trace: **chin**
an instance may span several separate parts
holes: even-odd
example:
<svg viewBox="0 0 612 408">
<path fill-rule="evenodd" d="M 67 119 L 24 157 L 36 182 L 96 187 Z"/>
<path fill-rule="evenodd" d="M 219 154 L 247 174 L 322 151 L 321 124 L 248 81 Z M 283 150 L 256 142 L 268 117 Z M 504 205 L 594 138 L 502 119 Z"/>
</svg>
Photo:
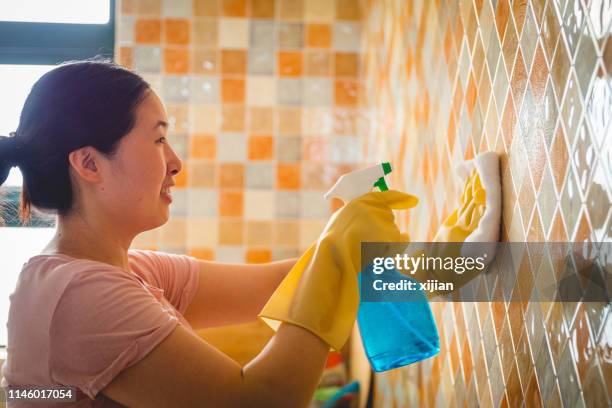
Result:
<svg viewBox="0 0 612 408">
<path fill-rule="evenodd" d="M 141 230 L 142 232 L 154 229 L 162 226 L 168 222 L 169 218 L 169 210 L 164 213 L 160 214 L 159 213 L 155 216 L 149 217 L 147 219 L 143 224 Z"/>
<path fill-rule="evenodd" d="M 158 215 L 157 220 L 158 226 L 162 226 L 163 225 L 169 220 L 170 216 L 170 212 L 168 207 L 166 207 L 166 208 L 162 210 L 160 215 Z"/>
<path fill-rule="evenodd" d="M 166 224 L 168 221 L 170 217 L 169 212 L 169 210 L 162 218 L 163 221 L 162 222 L 160 225 L 160 226 Z"/>
</svg>

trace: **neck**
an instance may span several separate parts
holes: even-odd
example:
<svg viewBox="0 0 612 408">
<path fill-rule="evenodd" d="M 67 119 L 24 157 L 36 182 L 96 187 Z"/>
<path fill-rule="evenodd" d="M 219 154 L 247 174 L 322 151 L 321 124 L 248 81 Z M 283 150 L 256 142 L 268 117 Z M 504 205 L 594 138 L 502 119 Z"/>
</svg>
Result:
<svg viewBox="0 0 612 408">
<path fill-rule="evenodd" d="M 80 259 L 88 259 L 106 263 L 129 271 L 127 252 L 134 237 L 130 235 L 123 235 L 113 228 L 113 223 L 84 217 L 83 214 L 75 211 L 70 215 L 57 217 L 57 230 L 55 235 L 42 253 L 60 253 Z"/>
</svg>

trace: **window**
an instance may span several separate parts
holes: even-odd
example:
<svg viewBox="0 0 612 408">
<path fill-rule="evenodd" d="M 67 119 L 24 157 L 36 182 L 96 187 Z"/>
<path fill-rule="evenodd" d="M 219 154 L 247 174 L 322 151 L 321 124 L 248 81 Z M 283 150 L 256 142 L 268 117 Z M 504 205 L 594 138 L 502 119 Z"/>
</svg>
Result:
<svg viewBox="0 0 612 408">
<path fill-rule="evenodd" d="M 0 88 L 4 92 L 0 102 L 0 135 L 7 135 L 17 128 L 22 107 L 29 91 L 37 79 L 55 65 L 63 61 L 90 58 L 98 55 L 113 58 L 115 25 L 114 18 L 115 0 L 58 0 L 51 2 L 47 0 L 22 0 L 18 2 L 10 2 L 11 6 L 6 8 L 7 2 L 0 3 Z M 6 226 L 0 228 L 0 246 L 2 254 L 0 261 L 0 359 L 2 359 L 2 349 L 7 343 L 7 321 L 10 302 L 8 297 L 13 291 L 23 264 L 32 256 L 40 252 L 55 233 L 55 217 L 33 211 L 31 224 L 24 227 L 19 226 L 17 213 L 22 182 L 22 177 L 18 167 L 13 167 L 5 183 L 0 188 L 0 198 Z"/>
<path fill-rule="evenodd" d="M 108 22 L 110 17 L 110 13 L 109 0 L 86 1 L 78 0 L 21 0 L 18 2 L 12 2 L 10 7 L 5 7 L 0 10 L 0 19 L 3 21 L 26 22 L 68 23 L 87 24 L 104 24 Z"/>
<path fill-rule="evenodd" d="M 0 5 L 0 64 L 49 64 L 54 65 L 63 61 L 88 58 L 98 55 L 113 56 L 114 42 L 114 0 L 101 0 L 75 1 L 65 0 L 49 2 L 48 0 L 23 0 L 19 2 L 11 2 L 11 7 Z M 92 14 L 97 9 L 103 14 L 97 21 L 107 21 L 103 23 L 91 24 Z M 54 8 L 54 12 L 44 14 L 48 8 Z M 40 22 L 46 20 L 71 22 Z M 18 18 L 24 18 L 20 21 L 14 21 Z"/>
</svg>

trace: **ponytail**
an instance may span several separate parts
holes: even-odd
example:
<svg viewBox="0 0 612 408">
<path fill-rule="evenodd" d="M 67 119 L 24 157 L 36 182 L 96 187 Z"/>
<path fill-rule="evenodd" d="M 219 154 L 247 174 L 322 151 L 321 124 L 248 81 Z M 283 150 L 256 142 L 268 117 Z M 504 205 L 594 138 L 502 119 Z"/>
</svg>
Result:
<svg viewBox="0 0 612 408">
<path fill-rule="evenodd" d="M 0 186 L 5 183 L 12 167 L 20 166 L 23 155 L 21 146 L 19 146 L 18 141 L 15 135 L 15 132 L 11 132 L 9 136 L 0 136 Z M 0 214 L 0 226 L 6 225 L 1 213 Z M 26 218 L 29 220 L 29 213 Z"/>
<path fill-rule="evenodd" d="M 11 168 L 20 165 L 21 154 L 20 156 L 21 149 L 17 145 L 17 140 L 14 132 L 11 132 L 10 136 L 0 136 L 0 186 L 4 183 L 8 177 Z"/>
</svg>

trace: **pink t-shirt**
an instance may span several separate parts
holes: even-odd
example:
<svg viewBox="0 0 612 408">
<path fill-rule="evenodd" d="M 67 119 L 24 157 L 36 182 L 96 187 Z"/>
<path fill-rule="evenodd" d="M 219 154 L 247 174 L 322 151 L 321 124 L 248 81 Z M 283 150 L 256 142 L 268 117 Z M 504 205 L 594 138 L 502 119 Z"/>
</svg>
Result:
<svg viewBox="0 0 612 408">
<path fill-rule="evenodd" d="M 63 407 L 113 407 L 120 406 L 99 392 L 122 371 L 141 360 L 179 324 L 193 330 L 183 315 L 195 295 L 199 280 L 197 260 L 193 257 L 146 250 L 128 250 L 130 272 L 101 262 L 60 255 L 38 255 L 30 258 L 21 271 L 15 290 L 10 296 L 7 359 L 2 368 L 3 379 L 0 386 L 77 386 L 77 403 L 63 403 L 56 405 Z M 21 403 L 9 403 L 7 407 L 41 407 L 40 403 Z"/>
</svg>

